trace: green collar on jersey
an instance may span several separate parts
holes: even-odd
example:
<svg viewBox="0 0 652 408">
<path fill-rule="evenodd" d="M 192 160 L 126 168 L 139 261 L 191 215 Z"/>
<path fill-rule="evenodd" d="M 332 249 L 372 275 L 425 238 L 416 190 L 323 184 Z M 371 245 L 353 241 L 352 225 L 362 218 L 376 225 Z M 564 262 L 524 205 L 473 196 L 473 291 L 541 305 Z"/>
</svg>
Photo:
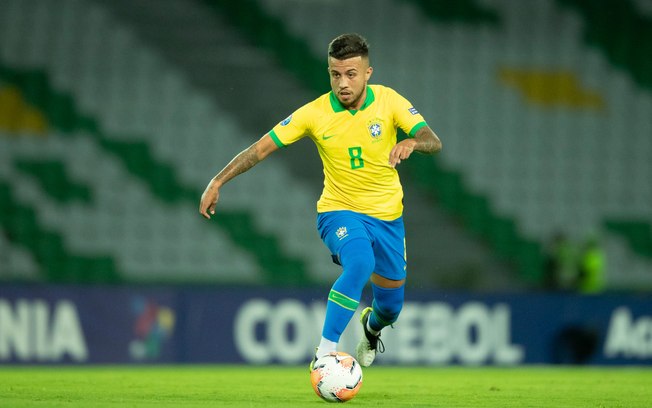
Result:
<svg viewBox="0 0 652 408">
<path fill-rule="evenodd" d="M 334 112 L 338 112 L 347 111 L 354 115 L 358 110 L 349 110 L 344 107 L 337 98 L 331 90 L 329 97 L 331 105 Z M 363 104 L 359 110 L 364 110 L 369 106 L 375 101 L 375 96 L 370 86 L 366 86 L 366 91 L 367 91 L 365 100 Z"/>
</svg>

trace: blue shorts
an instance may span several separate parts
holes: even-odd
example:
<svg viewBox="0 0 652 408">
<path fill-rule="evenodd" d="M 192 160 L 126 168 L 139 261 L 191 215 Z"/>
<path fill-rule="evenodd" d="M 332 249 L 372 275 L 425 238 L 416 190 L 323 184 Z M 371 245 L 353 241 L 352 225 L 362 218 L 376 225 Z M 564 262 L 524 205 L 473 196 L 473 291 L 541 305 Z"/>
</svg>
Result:
<svg viewBox="0 0 652 408">
<path fill-rule="evenodd" d="M 340 250 L 345 243 L 353 239 L 362 238 L 371 243 L 375 259 L 375 273 L 390 280 L 402 280 L 406 278 L 406 270 L 407 266 L 406 259 L 405 232 L 402 216 L 392 221 L 384 221 L 373 217 L 347 210 L 319 213 L 317 217 L 317 228 L 321 237 L 333 256 L 334 262 L 339 264 L 339 256 Z"/>
</svg>

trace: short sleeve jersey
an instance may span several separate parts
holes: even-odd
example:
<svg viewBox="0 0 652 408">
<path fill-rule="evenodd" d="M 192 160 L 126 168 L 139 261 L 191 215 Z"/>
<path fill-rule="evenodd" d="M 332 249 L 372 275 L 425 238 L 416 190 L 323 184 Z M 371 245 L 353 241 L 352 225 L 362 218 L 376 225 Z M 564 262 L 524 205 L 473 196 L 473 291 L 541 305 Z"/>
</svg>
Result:
<svg viewBox="0 0 652 408">
<path fill-rule="evenodd" d="M 397 170 L 389 165 L 389 153 L 397 141 L 397 128 L 401 129 L 411 137 L 426 124 L 421 114 L 403 97 L 391 88 L 379 85 L 368 85 L 365 102 L 359 110 L 346 110 L 332 92 L 327 93 L 301 107 L 271 130 L 269 134 L 279 147 L 287 146 L 306 136 L 310 137 L 316 145 L 323 163 L 324 177 L 324 188 L 317 205 L 317 212 L 349 210 L 368 215 L 383 220 L 394 220 L 403 214 L 403 193 Z"/>
</svg>

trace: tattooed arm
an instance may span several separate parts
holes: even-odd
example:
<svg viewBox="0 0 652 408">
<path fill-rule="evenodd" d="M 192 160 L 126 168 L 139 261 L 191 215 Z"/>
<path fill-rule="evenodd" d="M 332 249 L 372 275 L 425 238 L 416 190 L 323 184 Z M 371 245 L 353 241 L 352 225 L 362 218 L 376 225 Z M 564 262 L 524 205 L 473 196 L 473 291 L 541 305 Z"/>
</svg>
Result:
<svg viewBox="0 0 652 408">
<path fill-rule="evenodd" d="M 199 208 L 199 213 L 209 220 L 215 212 L 215 208 L 219 197 L 219 189 L 226 183 L 235 177 L 247 171 L 263 160 L 270 154 L 279 149 L 270 136 L 266 134 L 255 143 L 235 156 L 216 176 L 212 178 L 202 195 Z"/>
<path fill-rule="evenodd" d="M 413 151 L 415 151 L 426 154 L 433 154 L 439 152 L 442 148 L 442 143 L 438 137 L 430 127 L 424 126 L 416 132 L 414 137 L 403 140 L 395 145 L 390 153 L 389 162 L 393 168 L 403 160 L 409 158 Z"/>
</svg>

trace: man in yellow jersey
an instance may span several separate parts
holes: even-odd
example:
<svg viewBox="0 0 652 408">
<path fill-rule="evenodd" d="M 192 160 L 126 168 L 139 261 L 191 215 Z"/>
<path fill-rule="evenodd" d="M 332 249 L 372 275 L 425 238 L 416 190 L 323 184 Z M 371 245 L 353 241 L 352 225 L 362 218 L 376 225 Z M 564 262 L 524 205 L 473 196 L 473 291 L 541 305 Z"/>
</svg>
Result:
<svg viewBox="0 0 652 408">
<path fill-rule="evenodd" d="M 324 188 L 317 205 L 317 227 L 324 242 L 331 252 L 334 262 L 342 266 L 342 272 L 329 293 L 321 340 L 313 360 L 335 351 L 340 337 L 358 306 L 364 286 L 370 279 L 374 299 L 371 307 L 364 309 L 361 320 L 364 334 L 356 349 L 356 358 L 363 367 L 371 365 L 377 353 L 385 348 L 379 340 L 381 330 L 396 321 L 403 305 L 406 270 L 405 234 L 402 216 L 404 195 L 395 166 L 415 152 L 431 154 L 441 151 L 442 144 L 420 114 L 406 99 L 390 88 L 379 85 L 367 85 L 374 69 L 370 66 L 366 39 L 357 34 L 343 34 L 332 40 L 328 50 L 328 70 L 332 91 L 299 108 L 250 147 L 240 153 L 210 181 L 202 196 L 199 211 L 206 218 L 215 213 L 220 188 L 228 181 L 251 168 L 275 151 L 308 136 L 317 146 L 324 168 Z M 397 143 L 397 128 L 401 129 L 411 137 Z"/>
</svg>

